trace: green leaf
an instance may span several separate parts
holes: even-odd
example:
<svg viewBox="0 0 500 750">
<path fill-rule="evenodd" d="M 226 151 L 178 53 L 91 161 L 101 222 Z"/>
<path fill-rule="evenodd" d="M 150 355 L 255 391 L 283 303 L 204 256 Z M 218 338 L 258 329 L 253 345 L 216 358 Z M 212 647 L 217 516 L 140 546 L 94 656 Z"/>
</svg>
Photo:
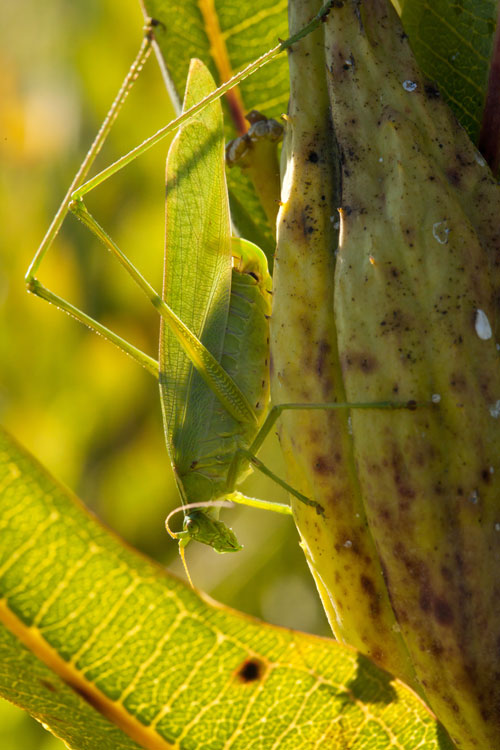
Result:
<svg viewBox="0 0 500 750">
<path fill-rule="evenodd" d="M 0 623 L 0 695 L 28 712 L 70 747 L 84 750 L 139 750 L 140 746 L 101 714 L 75 690 L 27 649 L 21 645 L 15 635 Z"/>
<path fill-rule="evenodd" d="M 283 0 L 277 3 L 270 0 L 257 0 L 251 4 L 237 3 L 232 0 L 187 0 L 183 3 L 166 0 L 142 0 L 146 15 L 159 21 L 161 25 L 155 29 L 155 36 L 170 77 L 177 93 L 184 90 L 190 58 L 199 57 L 210 70 L 216 82 L 221 83 L 238 70 L 243 68 L 276 45 L 278 38 L 287 36 L 287 2 Z M 245 110 L 265 107 L 267 116 L 277 116 L 286 109 L 288 93 L 288 68 L 285 55 L 273 63 L 272 69 L 265 68 L 241 84 L 239 94 Z M 235 131 L 240 123 L 241 110 L 232 114 Z"/>
<path fill-rule="evenodd" d="M 146 15 L 161 22 L 154 32 L 163 67 L 167 69 L 172 89 L 177 93 L 184 90 L 190 58 L 197 57 L 205 62 L 218 85 L 276 45 L 279 38 L 287 38 L 287 0 L 257 0 L 251 3 L 235 3 L 231 0 L 190 0 L 180 3 L 169 0 L 141 0 Z M 281 55 L 270 64 L 263 67 L 225 97 L 226 139 L 231 139 L 245 131 L 248 126 L 244 118 L 251 109 L 257 109 L 268 117 L 278 118 L 287 110 L 289 86 L 286 55 Z M 228 179 L 233 219 L 240 233 L 263 248 L 269 258 L 275 250 L 275 227 L 270 227 L 252 184 L 239 168 L 229 170 Z M 237 195 L 239 200 L 233 203 L 233 195 Z"/>
<path fill-rule="evenodd" d="M 2 530 L 0 553 L 0 619 L 9 630 L 0 630 L 0 694 L 27 709 L 74 749 L 137 747 L 164 749 L 172 746 L 206 750 L 260 748 L 315 748 L 363 750 L 389 747 L 452 750 L 446 734 L 411 691 L 352 650 L 329 640 L 267 625 L 206 600 L 101 527 L 78 501 L 2 430 L 0 434 L 0 522 Z"/>
<path fill-rule="evenodd" d="M 167 161 L 166 240 L 164 283 L 164 299 L 184 323 L 220 362 L 228 317 L 231 281 L 231 238 L 227 190 L 225 177 L 223 124 L 220 101 L 216 101 L 202 112 L 196 119 L 180 129 L 169 150 Z M 170 329 L 162 322 L 160 334 L 160 390 L 169 450 L 174 466 L 189 468 L 210 419 L 216 398 L 194 368 Z M 212 77 L 202 62 L 193 58 L 188 78 L 184 109 L 188 108 L 211 92 L 215 87 Z"/>
<path fill-rule="evenodd" d="M 425 75 L 436 82 L 444 96 L 473 141 L 477 144 L 488 83 L 488 79 L 498 12 L 498 0 L 410 0 L 394 0 L 394 4 L 401 12 L 401 18 L 419 64 Z"/>
</svg>

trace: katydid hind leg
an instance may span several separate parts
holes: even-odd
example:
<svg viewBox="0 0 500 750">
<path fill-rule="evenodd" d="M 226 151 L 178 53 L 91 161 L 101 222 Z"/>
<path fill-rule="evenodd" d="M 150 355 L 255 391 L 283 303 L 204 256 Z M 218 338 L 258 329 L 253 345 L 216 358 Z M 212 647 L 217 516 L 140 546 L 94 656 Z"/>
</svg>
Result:
<svg viewBox="0 0 500 750">
<path fill-rule="evenodd" d="M 305 496 L 279 477 L 262 462 L 255 455 L 262 445 L 279 416 L 286 410 L 308 410 L 313 411 L 326 410 L 353 409 L 414 410 L 420 406 L 428 406 L 431 402 L 419 404 L 411 399 L 406 401 L 388 401 L 345 403 L 341 402 L 309 403 L 300 404 L 296 403 L 280 404 L 273 406 L 270 410 L 262 426 L 248 450 L 241 448 L 236 453 L 228 474 L 229 484 L 235 481 L 237 475 L 238 457 L 244 456 L 250 463 L 254 467 L 306 505 L 315 507 L 319 514 L 323 514 L 323 508 L 316 502 Z M 249 502 L 245 504 L 260 507 L 253 503 Z M 276 510 L 276 508 L 268 507 L 267 509 Z"/>
<path fill-rule="evenodd" d="M 359 409 L 368 410 L 372 409 L 391 410 L 414 410 L 419 407 L 431 405 L 431 401 L 420 403 L 413 400 L 400 401 L 346 402 L 302 403 L 288 403 L 273 405 L 269 411 L 264 422 L 253 441 L 248 450 L 252 454 L 256 454 L 264 442 L 275 423 L 284 411 L 291 410 L 309 410 L 313 411 L 324 410 L 342 410 Z"/>
</svg>

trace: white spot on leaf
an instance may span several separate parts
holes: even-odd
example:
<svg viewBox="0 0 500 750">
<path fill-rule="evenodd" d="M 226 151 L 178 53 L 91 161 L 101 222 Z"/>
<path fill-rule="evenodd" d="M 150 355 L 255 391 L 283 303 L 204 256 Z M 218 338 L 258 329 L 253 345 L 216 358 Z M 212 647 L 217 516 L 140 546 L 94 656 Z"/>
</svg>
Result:
<svg viewBox="0 0 500 750">
<path fill-rule="evenodd" d="M 432 402 L 437 404 L 438 403 L 441 401 L 441 395 L 439 394 L 433 394 L 431 398 Z"/>
<path fill-rule="evenodd" d="M 485 340 L 489 340 L 492 336 L 492 330 L 488 318 L 484 312 L 480 309 L 476 310 L 475 324 L 475 328 L 476 332 L 480 339 Z"/>
<path fill-rule="evenodd" d="M 436 222 L 433 226 L 432 232 L 434 238 L 438 243 L 443 245 L 447 244 L 450 231 L 446 221 Z"/>
<path fill-rule="evenodd" d="M 497 401 L 497 402 L 489 407 L 489 411 L 491 416 L 497 420 L 500 416 L 500 400 Z M 491 473 L 491 468 L 490 471 Z"/>
<path fill-rule="evenodd" d="M 402 85 L 403 85 L 403 87 L 406 91 L 410 92 L 414 91 L 417 87 L 417 83 L 413 81 L 409 80 L 405 80 Z"/>
<path fill-rule="evenodd" d="M 471 494 L 469 498 L 469 501 L 473 504 L 477 504 L 479 499 L 479 496 L 477 491 L 475 489 Z"/>
</svg>

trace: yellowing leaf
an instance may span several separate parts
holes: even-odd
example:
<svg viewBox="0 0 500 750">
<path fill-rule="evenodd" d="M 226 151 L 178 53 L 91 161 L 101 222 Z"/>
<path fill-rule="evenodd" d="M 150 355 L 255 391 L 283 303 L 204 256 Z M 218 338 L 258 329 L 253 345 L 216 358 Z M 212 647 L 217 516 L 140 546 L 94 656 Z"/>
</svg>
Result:
<svg viewBox="0 0 500 750">
<path fill-rule="evenodd" d="M 27 709 L 74 749 L 107 748 L 130 750 L 138 746 L 158 750 L 175 747 L 209 750 L 261 748 L 325 749 L 416 748 L 451 750 L 452 746 L 439 725 L 414 694 L 352 650 L 328 640 L 264 624 L 207 600 L 125 545 L 87 513 L 80 503 L 4 432 L 0 432 L 0 618 L 8 630 L 0 630 L 0 694 Z"/>
</svg>

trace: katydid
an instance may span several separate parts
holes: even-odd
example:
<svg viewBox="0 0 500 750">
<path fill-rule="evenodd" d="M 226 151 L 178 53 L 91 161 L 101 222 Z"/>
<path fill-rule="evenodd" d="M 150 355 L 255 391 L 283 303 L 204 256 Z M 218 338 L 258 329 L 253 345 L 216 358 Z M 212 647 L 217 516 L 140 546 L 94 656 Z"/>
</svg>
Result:
<svg viewBox="0 0 500 750">
<path fill-rule="evenodd" d="M 327 0 L 312 20 L 298 32 L 278 44 L 221 85 L 161 129 L 89 180 L 85 180 L 108 135 L 120 112 L 121 108 L 150 54 L 154 38 L 154 29 L 162 23 L 151 18 L 146 28 L 144 38 L 139 50 L 86 156 L 68 189 L 25 275 L 28 291 L 56 306 L 104 337 L 135 359 L 153 375 L 158 376 L 158 362 L 138 349 L 43 285 L 36 276 L 46 253 L 54 242 L 69 211 L 73 211 L 84 221 L 86 210 L 82 200 L 85 195 L 154 146 L 184 123 L 188 122 L 210 104 L 279 55 L 319 26 L 329 13 L 334 0 Z M 150 299 L 161 301 L 159 297 L 116 247 L 115 254 Z M 95 225 L 91 229 L 99 234 Z"/>
<path fill-rule="evenodd" d="M 185 544 L 192 538 L 208 544 L 220 552 L 240 549 L 234 535 L 212 513 L 226 500 L 291 514 L 290 506 L 247 497 L 235 489 L 253 467 L 260 470 L 302 502 L 322 513 L 322 508 L 273 473 L 255 455 L 284 409 L 412 408 L 413 404 L 397 402 L 354 404 L 282 404 L 269 408 L 269 349 L 268 322 L 271 310 L 271 282 L 264 254 L 254 244 L 231 236 L 224 162 L 222 115 L 217 99 L 230 86 L 226 84 L 216 91 L 207 70 L 197 61 L 191 67 L 183 114 L 155 135 L 87 183 L 81 185 L 150 49 L 152 32 L 148 34 L 136 60 L 27 273 L 27 284 L 31 292 L 53 303 L 117 345 L 159 379 L 167 446 L 184 507 L 188 510 L 183 532 L 168 532 L 178 540 L 183 563 Z M 158 362 L 41 285 L 35 276 L 44 254 L 57 234 L 68 208 L 85 224 L 121 262 L 161 315 L 160 357 Z M 163 298 L 154 290 L 87 210 L 82 199 L 86 193 L 181 124 L 183 126 L 169 152 L 167 171 L 167 247 Z M 307 29 L 279 46 L 284 49 L 311 29 Z M 314 22 L 324 16 L 332 2 L 326 4 Z"/>
</svg>

